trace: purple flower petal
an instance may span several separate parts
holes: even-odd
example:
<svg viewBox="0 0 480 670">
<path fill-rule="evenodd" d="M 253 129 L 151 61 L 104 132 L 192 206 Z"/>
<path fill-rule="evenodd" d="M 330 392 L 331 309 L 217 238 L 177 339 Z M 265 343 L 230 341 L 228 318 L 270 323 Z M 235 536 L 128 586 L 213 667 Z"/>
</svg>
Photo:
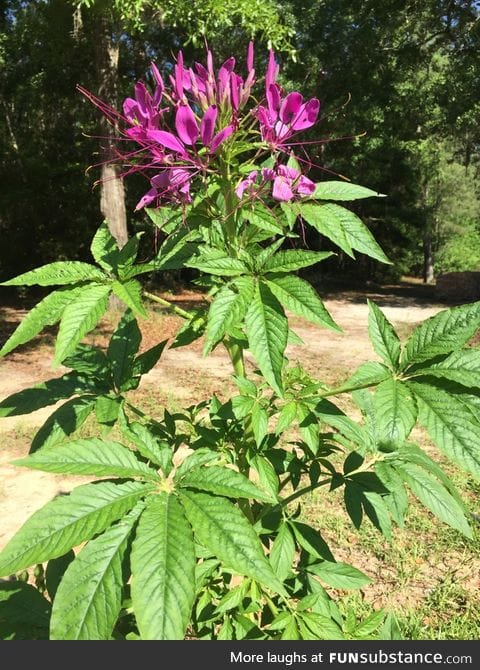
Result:
<svg viewBox="0 0 480 670">
<path fill-rule="evenodd" d="M 272 193 L 273 198 L 279 201 L 287 202 L 293 199 L 294 195 L 293 191 L 289 182 L 286 178 L 281 176 L 277 176 L 274 180 L 274 183 Z"/>
<path fill-rule="evenodd" d="M 266 94 L 268 107 L 271 115 L 277 118 L 281 102 L 280 90 L 277 84 L 272 84 L 267 90 Z"/>
<path fill-rule="evenodd" d="M 180 138 L 186 145 L 194 145 L 199 136 L 199 128 L 193 112 L 188 104 L 178 106 L 175 121 L 175 127 Z"/>
<path fill-rule="evenodd" d="M 313 181 L 306 177 L 302 175 L 298 182 L 297 188 L 297 192 L 302 195 L 312 195 L 316 188 L 316 184 Z"/>
<path fill-rule="evenodd" d="M 149 204 L 157 198 L 158 194 L 158 192 L 156 188 L 152 188 L 143 196 L 137 204 L 135 208 L 135 211 L 141 209 Z"/>
<path fill-rule="evenodd" d="M 147 139 L 157 142 L 164 147 L 185 156 L 185 149 L 184 145 L 180 142 L 176 136 L 171 133 L 165 131 L 153 130 L 149 130 L 147 134 Z"/>
<path fill-rule="evenodd" d="M 250 41 L 247 50 L 247 72 L 251 72 L 254 66 L 254 45 L 253 41 Z"/>
<path fill-rule="evenodd" d="M 233 125 L 229 125 L 219 132 L 212 140 L 210 148 L 212 152 L 215 152 L 218 147 L 233 133 L 234 129 Z"/>
<path fill-rule="evenodd" d="M 298 114 L 302 106 L 303 101 L 303 97 L 300 93 L 296 92 L 292 92 L 286 96 L 281 105 L 280 109 L 279 116 L 281 120 L 284 124 L 290 125 L 295 118 Z"/>
<path fill-rule="evenodd" d="M 299 111 L 297 117 L 293 121 L 291 125 L 292 130 L 297 131 L 311 127 L 316 123 L 320 108 L 320 104 L 319 99 L 313 98 L 303 105 Z"/>
<path fill-rule="evenodd" d="M 214 104 L 205 111 L 200 124 L 200 132 L 202 141 L 205 146 L 209 146 L 212 139 L 214 133 L 217 116 L 217 108 Z"/>
<path fill-rule="evenodd" d="M 269 57 L 266 74 L 265 83 L 266 92 L 268 98 L 268 92 L 271 85 L 275 84 L 279 68 L 275 62 L 274 54 L 273 50 L 269 50 Z"/>
</svg>

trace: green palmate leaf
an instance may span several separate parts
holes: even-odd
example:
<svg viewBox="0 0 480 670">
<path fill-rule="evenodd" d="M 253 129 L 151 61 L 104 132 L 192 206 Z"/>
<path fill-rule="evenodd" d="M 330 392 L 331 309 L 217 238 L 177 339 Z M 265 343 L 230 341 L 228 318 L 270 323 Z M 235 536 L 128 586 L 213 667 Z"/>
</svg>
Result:
<svg viewBox="0 0 480 670">
<path fill-rule="evenodd" d="M 15 639 L 48 639 L 48 631 L 51 609 L 51 604 L 38 590 L 31 585 L 20 581 L 5 582 L 0 583 L 0 632 L 6 626 L 9 634 L 13 635 Z M 7 637 L 4 632 L 2 639 Z"/>
<path fill-rule="evenodd" d="M 110 285 L 92 284 L 84 287 L 79 295 L 64 310 L 57 337 L 55 353 L 55 363 L 60 363 L 68 356 L 74 352 L 77 346 L 86 333 L 93 329 L 105 312 L 108 305 L 108 295 L 110 291 Z"/>
<path fill-rule="evenodd" d="M 446 379 L 470 388 L 476 389 L 480 388 L 480 350 L 472 348 L 453 352 L 443 360 L 434 364 L 430 367 L 419 370 L 416 374 L 423 376 L 430 376 Z"/>
<path fill-rule="evenodd" d="M 11 395 L 5 399 L 0 404 L 0 417 L 15 416 L 30 413 L 40 408 L 54 404 L 60 400 L 71 396 L 76 393 L 87 390 L 81 380 L 76 374 L 66 374 L 61 377 L 48 380 L 32 387 Z"/>
<path fill-rule="evenodd" d="M 134 376 L 147 374 L 156 364 L 160 358 L 168 341 L 167 339 L 155 345 L 135 358 L 133 365 L 132 374 Z"/>
<path fill-rule="evenodd" d="M 158 270 L 169 270 L 182 268 L 186 262 L 192 257 L 197 248 L 196 241 L 200 238 L 197 231 L 182 227 L 171 234 L 169 236 L 162 245 L 157 256 L 152 263 L 154 267 L 151 269 Z"/>
<path fill-rule="evenodd" d="M 292 571 L 292 566 L 295 555 L 295 543 L 291 531 L 286 523 L 282 523 L 278 533 L 272 545 L 269 556 L 270 562 L 275 573 L 281 581 L 285 581 Z"/>
<path fill-rule="evenodd" d="M 123 583 L 122 564 L 124 556 L 133 527 L 144 507 L 144 503 L 139 502 L 131 512 L 99 536 L 89 541 L 76 558 L 68 567 L 57 591 L 52 611 L 50 630 L 50 640 L 110 640 L 121 607 Z"/>
<path fill-rule="evenodd" d="M 356 445 L 365 446 L 368 444 L 368 437 L 364 427 L 355 422 L 344 414 L 337 406 L 327 400 L 323 400 L 315 407 L 315 414 L 327 425 L 337 429 L 345 437 Z"/>
<path fill-rule="evenodd" d="M 259 271 L 263 269 L 268 260 L 272 258 L 285 241 L 285 237 L 281 237 L 263 249 L 259 244 L 256 249 L 251 251 L 251 256 L 253 256 L 254 266 L 257 271 Z"/>
<path fill-rule="evenodd" d="M 420 423 L 425 427 L 435 444 L 452 460 L 475 476 L 480 478 L 480 424 L 466 405 L 454 396 L 441 389 L 426 384 L 411 382 L 409 386 L 417 400 Z"/>
<path fill-rule="evenodd" d="M 290 401 L 285 404 L 282 408 L 278 417 L 275 431 L 277 435 L 281 434 L 291 426 L 295 420 L 297 416 L 297 401 Z"/>
<path fill-rule="evenodd" d="M 145 464 L 137 459 L 133 451 L 116 442 L 102 440 L 98 438 L 86 438 L 64 444 L 56 445 L 52 448 L 44 448 L 25 458 L 13 461 L 14 464 L 47 472 L 102 476 L 137 477 L 148 480 L 159 481 L 160 479 L 156 472 Z"/>
<path fill-rule="evenodd" d="M 8 575 L 40 562 L 63 555 L 69 550 L 104 530 L 132 508 L 136 502 L 154 489 L 153 485 L 140 482 L 129 481 L 124 483 L 100 482 L 77 487 L 70 495 L 57 497 L 31 516 L 0 553 L 0 575 Z"/>
<path fill-rule="evenodd" d="M 127 309 L 124 313 L 116 329 L 111 338 L 107 352 L 107 356 L 112 366 L 115 386 L 119 388 L 129 379 L 132 374 L 133 363 L 141 342 L 142 336 L 136 320 L 131 310 Z"/>
<path fill-rule="evenodd" d="M 385 362 L 390 367 L 394 370 L 397 370 L 399 364 L 401 349 L 400 341 L 392 325 L 386 318 L 383 313 L 376 304 L 368 299 L 369 313 L 368 323 L 369 325 L 369 335 L 375 351 Z"/>
<path fill-rule="evenodd" d="M 116 241 L 109 230 L 107 222 L 103 222 L 97 231 L 92 241 L 91 247 L 90 247 L 92 255 L 96 262 L 108 272 L 116 268 L 119 250 Z"/>
<path fill-rule="evenodd" d="M 386 503 L 383 499 L 383 497 L 373 491 L 363 491 L 362 502 L 365 513 L 373 524 L 387 539 L 391 539 L 392 531 L 392 525 L 389 510 Z"/>
<path fill-rule="evenodd" d="M 30 450 L 31 454 L 41 448 L 45 448 L 61 442 L 70 435 L 80 428 L 95 407 L 95 399 L 91 397 L 81 397 L 69 400 L 51 414 L 47 420 L 38 431 L 32 441 Z"/>
<path fill-rule="evenodd" d="M 227 331 L 233 326 L 239 323 L 243 318 L 253 297 L 254 291 L 254 282 L 252 277 L 239 277 L 233 286 L 223 286 L 218 292 L 209 309 L 205 336 L 204 355 L 208 354 L 211 350 L 224 336 Z"/>
<path fill-rule="evenodd" d="M 375 464 L 375 472 L 386 489 L 390 492 L 388 496 L 384 496 L 383 499 L 389 510 L 395 522 L 401 527 L 403 527 L 404 519 L 408 506 L 408 498 L 402 478 L 396 472 L 393 466 L 384 462 L 379 462 Z"/>
<path fill-rule="evenodd" d="M 332 256 L 332 252 L 322 252 L 303 250 L 286 250 L 277 252 L 274 256 L 268 259 L 262 268 L 263 272 L 280 273 L 289 273 L 299 269 L 314 265 Z"/>
<path fill-rule="evenodd" d="M 384 194 L 379 193 L 368 188 L 347 182 L 335 180 L 337 181 L 328 181 L 317 183 L 314 193 L 308 197 L 312 198 L 325 200 L 350 201 L 370 197 L 385 197 Z"/>
<path fill-rule="evenodd" d="M 212 465 L 207 467 L 200 467 L 188 470 L 183 476 L 180 481 L 180 485 L 185 488 L 193 488 L 232 498 L 244 498 L 269 502 L 275 502 L 275 498 L 271 495 L 260 488 L 243 475 L 229 468 Z"/>
<path fill-rule="evenodd" d="M 345 232 L 341 219 L 338 215 L 332 214 L 327 205 L 323 205 L 308 203 L 301 203 L 295 206 L 300 216 L 320 233 L 332 241 L 348 255 L 353 257 L 352 247 Z"/>
<path fill-rule="evenodd" d="M 95 266 L 79 261 L 58 261 L 25 273 L 3 283 L 1 285 L 10 286 L 29 286 L 34 285 L 47 286 L 71 284 L 88 281 L 101 282 L 107 278 L 105 274 Z"/>
<path fill-rule="evenodd" d="M 333 216 L 338 218 L 342 226 L 350 246 L 356 250 L 383 263 L 391 264 L 391 262 L 375 240 L 371 232 L 358 216 L 346 209 L 337 205 L 331 204 L 327 204 L 322 207 L 329 210 L 329 215 Z"/>
<path fill-rule="evenodd" d="M 403 358 L 403 367 L 407 367 L 414 363 L 425 361 L 439 355 L 449 353 L 460 348 L 471 339 L 480 326 L 480 301 L 445 310 L 426 320 L 413 332 L 405 347 Z"/>
<path fill-rule="evenodd" d="M 95 413 L 98 423 L 103 425 L 112 427 L 117 420 L 120 409 L 123 403 L 123 399 L 121 397 L 109 395 L 102 395 L 97 398 L 95 404 Z"/>
<path fill-rule="evenodd" d="M 288 334 L 288 323 L 281 305 L 265 284 L 259 283 L 253 299 L 245 317 L 245 328 L 250 348 L 265 379 L 281 397 L 283 392 L 282 385 L 282 371 L 284 360 L 284 355 Z"/>
<path fill-rule="evenodd" d="M 472 530 L 465 515 L 463 508 L 441 483 L 434 477 L 416 464 L 403 462 L 402 464 L 395 463 L 395 468 L 404 481 L 406 481 L 414 494 L 435 516 L 468 537 L 472 538 Z"/>
<path fill-rule="evenodd" d="M 195 583 L 195 551 L 192 530 L 176 497 L 163 491 L 151 498 L 140 520 L 131 555 L 132 579 L 131 591 L 133 607 L 141 638 L 145 640 L 183 640 L 196 594 Z"/>
<path fill-rule="evenodd" d="M 376 639 L 370 637 L 382 624 L 385 618 L 386 614 L 385 610 L 379 610 L 374 612 L 356 626 L 353 632 L 355 639 Z"/>
<path fill-rule="evenodd" d="M 122 280 L 128 278 L 132 267 L 137 257 L 140 240 L 144 232 L 140 232 L 130 237 L 124 246 L 119 250 L 117 262 L 117 271 L 119 276 Z"/>
<path fill-rule="evenodd" d="M 354 589 L 361 588 L 371 582 L 370 578 L 358 569 L 348 564 L 341 562 L 324 561 L 317 564 L 309 565 L 307 569 L 317 575 L 320 579 L 334 588 L 345 589 Z"/>
<path fill-rule="evenodd" d="M 114 281 L 111 286 L 112 292 L 128 307 L 135 313 L 146 318 L 148 316 L 147 312 L 142 302 L 142 287 L 139 281 L 134 279 L 129 280 L 124 282 Z"/>
<path fill-rule="evenodd" d="M 285 595 L 285 590 L 273 571 L 264 553 L 258 537 L 254 530 L 240 510 L 225 498 L 184 490 L 179 493 L 185 509 L 187 517 L 194 529 L 195 534 L 199 541 L 217 557 L 229 568 L 239 573 L 252 578 L 278 593 Z"/>
<path fill-rule="evenodd" d="M 341 332 L 341 329 L 334 321 L 313 287 L 302 279 L 294 275 L 267 275 L 267 279 L 266 283 L 271 291 L 284 307 L 316 324 Z"/>
<path fill-rule="evenodd" d="M 66 306 L 71 302 L 79 295 L 80 289 L 76 287 L 77 288 L 59 289 L 51 293 L 40 301 L 24 318 L 14 332 L 5 343 L 0 351 L 0 356 L 4 356 L 18 346 L 29 341 L 43 330 L 44 326 L 53 325 L 59 321 Z"/>
<path fill-rule="evenodd" d="M 417 414 L 417 410 L 415 402 L 407 386 L 403 383 L 395 379 L 391 378 L 380 383 L 376 389 L 374 397 L 374 406 L 378 432 L 380 437 L 384 437 L 390 440 L 402 442 L 408 437 L 416 422 Z"/>
</svg>

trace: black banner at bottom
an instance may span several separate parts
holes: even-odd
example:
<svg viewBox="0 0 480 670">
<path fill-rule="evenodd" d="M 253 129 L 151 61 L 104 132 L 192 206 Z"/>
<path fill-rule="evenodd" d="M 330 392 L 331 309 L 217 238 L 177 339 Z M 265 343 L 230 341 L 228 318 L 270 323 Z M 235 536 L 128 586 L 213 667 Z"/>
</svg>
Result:
<svg viewBox="0 0 480 670">
<path fill-rule="evenodd" d="M 462 665 L 472 669 L 480 667 L 480 641 L 337 641 L 268 642 L 250 641 L 233 642 L 221 641 L 193 641 L 163 642 L 147 641 L 128 644 L 121 642 L 63 642 L 21 641 L 3 642 L 1 650 L 3 667 L 24 667 L 22 660 L 27 668 L 32 657 L 41 658 L 48 668 L 63 667 L 73 661 L 77 667 L 84 663 L 97 665 L 107 661 L 109 668 L 127 668 L 134 670 L 148 662 L 150 670 L 166 668 L 204 670 L 337 670 L 343 668 L 397 668 L 401 669 L 424 668 L 457 668 Z"/>
</svg>

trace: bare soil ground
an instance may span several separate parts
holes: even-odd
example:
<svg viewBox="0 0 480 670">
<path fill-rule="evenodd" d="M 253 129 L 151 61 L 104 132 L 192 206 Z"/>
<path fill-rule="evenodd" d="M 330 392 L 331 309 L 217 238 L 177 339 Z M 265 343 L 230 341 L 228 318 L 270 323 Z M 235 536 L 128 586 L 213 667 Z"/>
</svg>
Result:
<svg viewBox="0 0 480 670">
<path fill-rule="evenodd" d="M 288 347 L 287 353 L 291 361 L 298 360 L 316 377 L 332 385 L 342 380 L 362 362 L 376 358 L 368 338 L 367 322 L 368 318 L 367 298 L 373 299 L 397 328 L 401 337 L 405 339 L 414 326 L 448 306 L 434 301 L 431 290 L 414 281 L 406 281 L 396 285 L 365 289 L 326 292 L 325 304 L 345 333 L 339 334 L 314 326 L 299 318 L 292 317 L 291 328 L 305 341 L 305 346 L 293 345 Z M 26 416 L 0 419 L 0 434 L 3 444 L 0 450 L 0 548 L 5 545 L 22 523 L 37 509 L 58 494 L 69 491 L 87 478 L 56 475 L 15 467 L 9 462 L 28 453 L 30 437 L 53 410 L 49 407 Z M 140 388 L 135 393 L 152 413 L 163 404 L 172 407 L 184 406 L 208 397 L 213 391 L 223 398 L 229 389 L 231 369 L 229 360 L 223 348 L 219 347 L 207 358 L 202 357 L 202 342 L 198 341 L 181 349 L 167 349 L 158 364 L 143 380 Z M 33 384 L 66 372 L 62 367 L 51 370 L 53 334 L 52 330 L 0 361 L 0 400 Z M 463 583 L 467 581 L 478 599 L 480 562 L 465 561 L 465 549 L 460 547 L 448 556 L 440 556 L 433 566 L 429 552 L 415 559 L 418 567 L 404 601 L 409 606 L 422 599 L 438 580 L 460 569 Z M 357 536 L 353 531 L 346 545 L 337 555 L 338 560 L 348 560 L 367 572 L 376 582 L 380 578 L 383 585 L 372 588 L 371 597 L 381 605 L 387 604 L 389 589 L 393 594 L 399 577 L 391 567 L 385 566 L 383 556 L 356 551 Z M 149 318 L 140 323 L 143 335 L 142 350 L 161 340 L 171 338 L 182 321 L 162 310 L 153 309 Z M 26 311 L 17 305 L 0 308 L 0 344 L 8 337 Z M 202 294 L 186 290 L 176 294 L 163 292 L 161 296 L 188 310 L 203 300 Z M 90 343 L 104 345 L 114 324 L 113 316 L 107 316 L 95 333 L 89 336 Z M 325 535 L 335 547 L 335 527 L 326 531 Z M 333 511 L 318 509 L 318 501 L 313 500 L 311 510 L 323 514 Z M 253 369 L 253 362 L 247 359 L 247 364 Z"/>
</svg>

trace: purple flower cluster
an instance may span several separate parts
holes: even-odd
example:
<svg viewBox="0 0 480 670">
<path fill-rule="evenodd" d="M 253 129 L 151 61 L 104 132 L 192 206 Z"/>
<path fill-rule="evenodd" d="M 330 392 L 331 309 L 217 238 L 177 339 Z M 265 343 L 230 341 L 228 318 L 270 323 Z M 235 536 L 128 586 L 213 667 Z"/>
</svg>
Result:
<svg viewBox="0 0 480 670">
<path fill-rule="evenodd" d="M 254 198 L 272 184 L 271 196 L 279 202 L 313 194 L 316 185 L 297 169 L 281 164 L 281 154 L 291 154 L 291 140 L 296 134 L 313 126 L 318 118 L 320 103 L 316 98 L 305 101 L 299 92 L 284 93 L 277 81 L 279 67 L 275 60 L 274 53 L 270 50 L 265 79 L 265 104 L 257 104 L 243 112 L 250 100 L 255 78 L 253 43 L 250 43 L 247 51 L 245 79 L 235 72 L 236 61 L 232 56 L 224 62 L 216 73 L 211 51 L 207 50 L 206 66 L 196 62 L 193 68 L 186 68 L 180 50 L 167 87 L 155 63 L 150 66 L 155 86 L 152 94 L 142 81 L 135 85 L 133 98 L 127 98 L 123 104 L 123 116 L 116 114 L 93 96 L 82 91 L 109 116 L 122 126 L 124 135 L 138 145 L 139 149 L 121 157 L 124 162 L 132 158 L 129 171 L 156 172 L 150 179 L 150 188 L 137 205 L 136 210 L 149 205 L 157 206 L 169 202 L 188 204 L 193 201 L 190 192 L 193 178 L 199 174 L 205 175 L 215 170 L 215 160 L 222 159 L 225 149 L 239 132 L 243 141 L 252 142 L 252 134 L 256 134 L 263 153 L 274 157 L 274 167 L 254 170 L 237 184 L 236 193 L 240 201 L 245 197 Z"/>
</svg>

